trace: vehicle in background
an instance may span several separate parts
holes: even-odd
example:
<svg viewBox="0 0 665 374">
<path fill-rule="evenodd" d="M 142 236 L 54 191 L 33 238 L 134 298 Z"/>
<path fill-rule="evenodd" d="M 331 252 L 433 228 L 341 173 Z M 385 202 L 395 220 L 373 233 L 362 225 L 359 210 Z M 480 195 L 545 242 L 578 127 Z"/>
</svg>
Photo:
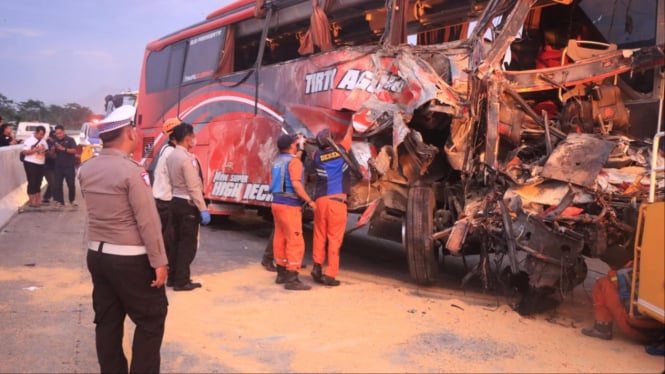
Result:
<svg viewBox="0 0 665 374">
<path fill-rule="evenodd" d="M 97 129 L 95 125 L 98 121 L 104 118 L 116 109 L 125 106 L 135 107 L 138 101 L 138 91 L 128 91 L 112 95 L 107 95 L 105 98 L 105 112 L 103 116 L 96 116 L 90 122 L 86 122 L 82 124 L 79 136 L 79 144 L 81 147 L 80 157 L 82 162 L 99 154 L 99 153 L 102 148 L 102 143 Z"/>
<path fill-rule="evenodd" d="M 31 137 L 34 133 L 38 126 L 43 126 L 46 130 L 46 136 L 50 135 L 50 132 L 54 130 L 55 126 L 47 123 L 41 122 L 19 122 L 16 129 L 15 136 L 18 142 L 22 142 Z"/>
<path fill-rule="evenodd" d="M 137 105 L 138 97 L 138 91 L 127 91 L 125 92 L 121 92 L 117 94 L 113 95 L 110 94 L 105 97 L 104 102 L 104 106 L 105 116 L 109 115 L 112 111 L 124 105 L 129 105 L 134 107 Z"/>
<path fill-rule="evenodd" d="M 80 157 L 80 161 L 83 162 L 92 157 L 98 155 L 102 147 L 102 143 L 99 137 L 98 129 L 94 125 L 95 122 L 86 122 L 82 124 L 79 136 L 79 147 L 81 148 Z"/>
<path fill-rule="evenodd" d="M 278 153 L 274 142 L 281 133 L 301 133 L 310 138 L 326 127 L 339 139 L 349 124 L 356 130 L 349 164 L 355 175 L 347 201 L 349 212 L 363 213 L 360 223 L 367 224 L 369 235 L 403 242 L 411 276 L 419 285 L 435 282 L 444 256 L 479 256 L 480 261 L 469 270 L 462 283 L 476 278 L 487 288 L 528 274 L 528 286 L 545 294 L 562 294 L 584 281 L 588 270 L 583 256 L 598 257 L 612 244 L 628 248 L 634 234 L 636 206 L 643 200 L 650 150 L 648 143 L 662 119 L 665 55 L 664 0 L 644 0 L 639 11 L 602 0 L 528 0 L 450 1 L 428 0 L 325 0 L 321 6 L 308 0 L 237 1 L 212 13 L 203 21 L 146 45 L 135 121 L 142 151 L 134 156 L 151 170 L 166 140 L 161 131 L 164 121 L 175 116 L 194 125 L 198 143 L 193 149 L 202 166 L 205 193 L 211 214 L 242 214 L 247 208 L 268 215 L 271 198 L 269 191 L 270 163 Z M 407 44 L 407 35 L 414 37 L 416 45 Z"/>
</svg>

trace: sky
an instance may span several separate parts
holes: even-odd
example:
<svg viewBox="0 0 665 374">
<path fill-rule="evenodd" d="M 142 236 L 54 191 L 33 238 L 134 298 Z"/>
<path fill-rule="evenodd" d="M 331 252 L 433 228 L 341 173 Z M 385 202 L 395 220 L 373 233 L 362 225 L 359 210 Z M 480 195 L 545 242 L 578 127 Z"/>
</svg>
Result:
<svg viewBox="0 0 665 374">
<path fill-rule="evenodd" d="M 230 0 L 0 0 L 0 93 L 16 103 L 31 99 L 43 101 L 47 105 L 64 105 L 72 102 L 88 107 L 95 113 L 102 113 L 105 95 L 130 90 L 138 90 L 139 80 L 145 47 L 149 42 L 204 20 L 207 15 L 231 2 Z"/>
</svg>

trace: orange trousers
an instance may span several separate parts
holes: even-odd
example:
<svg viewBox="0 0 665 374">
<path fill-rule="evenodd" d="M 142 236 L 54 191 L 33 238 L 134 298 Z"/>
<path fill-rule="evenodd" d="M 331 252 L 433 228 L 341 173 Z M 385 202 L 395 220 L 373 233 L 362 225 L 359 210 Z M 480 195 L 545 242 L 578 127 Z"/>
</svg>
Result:
<svg viewBox="0 0 665 374">
<path fill-rule="evenodd" d="M 594 306 L 594 316 L 596 321 L 608 323 L 616 322 L 619 328 L 630 336 L 637 340 L 644 341 L 648 340 L 648 337 L 638 330 L 641 329 L 653 329 L 662 328 L 662 324 L 656 320 L 631 318 L 624 305 L 621 301 L 619 295 L 617 282 L 612 280 L 608 276 L 597 280 L 593 287 L 592 295 Z"/>
<path fill-rule="evenodd" d="M 273 203 L 271 207 L 275 226 L 273 241 L 273 248 L 274 258 L 276 265 L 282 266 L 291 271 L 296 271 L 300 269 L 305 250 L 305 245 L 302 230 L 302 208 L 299 206 L 292 206 Z"/>
<path fill-rule="evenodd" d="M 339 254 L 343 239 L 347 221 L 347 207 L 345 203 L 331 199 L 338 197 L 332 196 L 324 196 L 316 199 L 316 209 L 314 213 L 313 248 L 313 262 L 323 265 L 326 259 L 326 252 L 328 259 L 328 265 L 325 270 L 324 274 L 335 279 L 339 270 Z"/>
</svg>

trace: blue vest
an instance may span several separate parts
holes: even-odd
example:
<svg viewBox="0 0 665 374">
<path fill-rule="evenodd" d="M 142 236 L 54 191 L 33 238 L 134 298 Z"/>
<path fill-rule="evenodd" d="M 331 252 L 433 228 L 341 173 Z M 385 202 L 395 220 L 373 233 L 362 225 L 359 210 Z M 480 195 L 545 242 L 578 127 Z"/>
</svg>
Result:
<svg viewBox="0 0 665 374">
<path fill-rule="evenodd" d="M 323 196 L 344 193 L 348 193 L 348 166 L 338 151 L 332 148 L 317 150 L 314 156 L 314 165 L 317 173 L 315 196 L 317 198 Z M 340 151 L 346 153 L 344 149 L 340 147 Z"/>
<path fill-rule="evenodd" d="M 297 195 L 293 187 L 289 173 L 288 166 L 289 162 L 295 157 L 293 155 L 286 153 L 281 153 L 272 164 L 271 174 L 272 178 L 270 190 L 273 196 L 273 203 L 295 206 L 300 206 L 304 202 Z M 301 176 L 302 181 L 304 178 L 304 172 Z"/>
</svg>

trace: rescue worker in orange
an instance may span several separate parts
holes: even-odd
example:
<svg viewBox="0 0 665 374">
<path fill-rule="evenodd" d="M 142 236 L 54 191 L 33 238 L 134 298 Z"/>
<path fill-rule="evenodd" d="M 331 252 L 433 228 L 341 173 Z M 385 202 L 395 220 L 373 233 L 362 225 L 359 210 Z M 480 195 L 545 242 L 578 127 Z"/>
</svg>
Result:
<svg viewBox="0 0 665 374">
<path fill-rule="evenodd" d="M 610 266 L 610 270 L 606 276 L 597 280 L 593 287 L 592 293 L 595 322 L 593 328 L 582 328 L 582 333 L 588 336 L 607 340 L 611 340 L 613 336 L 613 322 L 615 322 L 621 330 L 634 339 L 642 343 L 652 342 L 663 335 L 663 325 L 659 322 L 652 319 L 633 318 L 627 312 L 631 297 L 632 269 L 632 253 L 619 246 L 615 246 L 607 249 L 600 258 Z"/>
<path fill-rule="evenodd" d="M 273 197 L 271 208 L 274 219 L 275 227 L 273 239 L 274 258 L 277 269 L 276 284 L 283 284 L 286 290 L 308 290 L 312 287 L 305 284 L 298 279 L 298 270 L 301 266 L 305 249 L 302 226 L 302 205 L 307 204 L 316 212 L 316 204 L 308 195 L 303 185 L 304 175 L 303 165 L 300 159 L 301 154 L 298 145 L 299 136 L 283 134 L 278 138 L 277 144 L 280 154 L 272 163 L 270 191 Z"/>
<path fill-rule="evenodd" d="M 158 214 L 152 195 L 148 173 L 129 157 L 138 147 L 138 135 L 130 124 L 134 113 L 121 108 L 111 114 L 98 125 L 100 137 L 103 142 L 103 148 L 98 157 L 91 158 L 80 165 L 79 176 L 81 190 L 86 202 L 88 217 L 88 238 L 87 265 L 93 282 L 92 303 L 95 314 L 94 318 L 97 356 L 102 373 L 138 373 L 156 373 L 160 371 L 160 351 L 164 333 L 168 304 L 164 285 L 167 275 L 167 261 Z M 126 315 L 136 324 L 132 346 L 131 362 L 129 366 L 123 350 L 123 339 Z"/>
<path fill-rule="evenodd" d="M 342 141 L 338 146 L 339 151 L 331 146 L 328 142 L 332 140 L 330 130 L 324 129 L 317 134 L 317 141 L 319 148 L 313 155 L 313 162 L 316 174 L 315 200 L 317 208 L 314 214 L 313 247 L 313 267 L 311 274 L 315 282 L 330 286 L 337 286 L 341 283 L 336 279 L 339 269 L 339 254 L 343 239 L 347 221 L 347 207 L 346 202 L 349 182 L 348 167 L 340 152 L 350 152 L 352 141 L 353 126 L 349 125 Z M 328 264 L 324 273 L 322 269 L 327 255 Z"/>
</svg>

